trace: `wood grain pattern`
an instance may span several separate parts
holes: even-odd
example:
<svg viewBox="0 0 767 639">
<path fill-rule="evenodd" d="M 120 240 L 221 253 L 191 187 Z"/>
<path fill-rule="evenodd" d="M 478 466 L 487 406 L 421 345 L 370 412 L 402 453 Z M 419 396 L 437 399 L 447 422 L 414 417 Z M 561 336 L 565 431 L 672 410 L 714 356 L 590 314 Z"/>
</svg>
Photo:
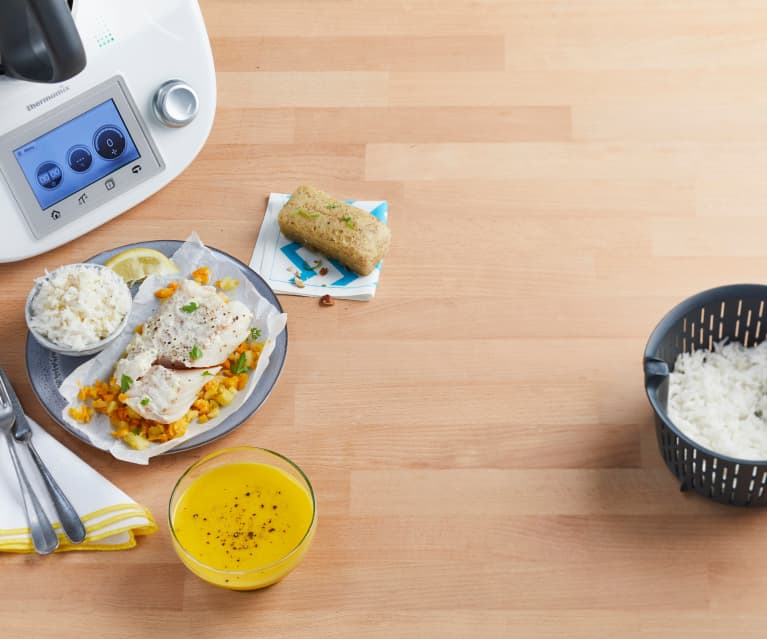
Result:
<svg viewBox="0 0 767 639">
<path fill-rule="evenodd" d="M 732 509 L 680 492 L 658 454 L 651 412 L 643 392 L 640 356 L 651 329 L 672 306 L 694 292 L 719 284 L 763 280 L 767 270 L 766 100 L 764 91 L 767 9 L 761 1 L 509 0 L 202 0 L 217 66 L 218 112 L 211 138 L 186 172 L 165 189 L 115 221 L 49 254 L 0 268 L 5 287 L 0 316 L 1 365 L 9 372 L 29 413 L 82 458 L 154 512 L 161 529 L 133 550 L 119 553 L 0 557 L 4 585 L 0 605 L 4 637 L 162 636 L 417 638 L 763 637 L 767 615 L 762 604 L 767 560 L 763 530 L 767 513 Z M 201 233 L 207 243 L 248 261 L 270 191 L 289 191 L 304 181 L 343 197 L 390 200 L 393 244 L 375 300 L 320 308 L 315 300 L 281 296 L 289 316 L 290 346 L 285 371 L 265 407 L 224 440 L 138 468 L 116 462 L 62 432 L 36 403 L 24 373 L 22 305 L 34 276 L 123 243 Z M 233 593 L 206 586 L 175 560 L 164 515 L 172 485 L 186 467 L 207 452 L 240 443 L 281 450 L 304 466 L 319 496 L 320 522 L 314 546 L 299 569 L 282 583 L 259 593 Z"/>
</svg>

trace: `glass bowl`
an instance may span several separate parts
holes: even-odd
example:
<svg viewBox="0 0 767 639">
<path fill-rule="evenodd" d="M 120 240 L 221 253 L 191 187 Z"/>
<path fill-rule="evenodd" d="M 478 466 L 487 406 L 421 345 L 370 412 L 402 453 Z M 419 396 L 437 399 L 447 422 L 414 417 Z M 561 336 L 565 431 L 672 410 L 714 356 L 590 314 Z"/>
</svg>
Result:
<svg viewBox="0 0 767 639">
<path fill-rule="evenodd" d="M 203 457 L 184 472 L 173 489 L 168 506 L 168 522 L 174 549 L 188 569 L 203 580 L 217 586 L 234 590 L 254 590 L 274 584 L 291 572 L 300 562 L 311 544 L 316 527 L 316 501 L 311 483 L 300 468 L 284 456 L 262 448 L 245 446 L 220 450 Z"/>
<path fill-rule="evenodd" d="M 65 265 L 37 279 L 35 284 L 28 295 L 25 306 L 25 320 L 30 334 L 42 347 L 59 354 L 74 357 L 92 355 L 103 350 L 113 342 L 121 335 L 127 324 L 132 305 L 132 297 L 129 288 L 121 277 L 106 267 L 96 264 L 83 263 Z M 39 293 L 44 282 L 52 280 L 59 273 L 70 271 L 78 271 L 95 271 L 102 282 L 101 288 L 105 293 L 110 291 L 102 287 L 107 282 L 114 287 L 108 296 L 111 300 L 121 295 L 127 302 L 127 308 L 121 320 L 109 334 L 98 340 L 79 347 L 69 347 L 56 342 L 48 336 L 44 335 L 33 326 L 32 319 L 34 315 L 33 302 Z"/>
</svg>

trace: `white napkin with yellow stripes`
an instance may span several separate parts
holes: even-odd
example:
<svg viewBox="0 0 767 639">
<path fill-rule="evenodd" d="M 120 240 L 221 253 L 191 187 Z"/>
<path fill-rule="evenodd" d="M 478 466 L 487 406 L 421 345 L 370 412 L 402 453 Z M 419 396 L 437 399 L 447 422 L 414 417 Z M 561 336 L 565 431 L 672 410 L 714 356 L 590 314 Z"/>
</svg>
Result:
<svg viewBox="0 0 767 639">
<path fill-rule="evenodd" d="M 51 436 L 28 416 L 36 449 L 80 516 L 86 528 L 86 538 L 81 544 L 72 544 L 62 530 L 55 510 L 39 473 L 26 448 L 15 444 L 26 473 L 59 537 L 60 543 L 57 552 L 72 550 L 116 550 L 135 547 L 137 535 L 145 535 L 156 531 L 157 527 L 149 510 L 136 502 Z M 0 551 L 17 552 L 34 552 L 19 485 L 8 449 L 8 439 L 3 435 L 0 439 Z"/>
</svg>

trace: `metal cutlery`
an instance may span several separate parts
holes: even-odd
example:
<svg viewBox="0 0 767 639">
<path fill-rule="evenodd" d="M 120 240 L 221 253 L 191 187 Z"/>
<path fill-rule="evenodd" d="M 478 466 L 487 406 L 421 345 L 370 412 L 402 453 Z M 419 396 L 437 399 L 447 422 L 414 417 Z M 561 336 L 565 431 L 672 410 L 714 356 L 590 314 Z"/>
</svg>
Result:
<svg viewBox="0 0 767 639">
<path fill-rule="evenodd" d="M 4 382 L 4 374 L 0 378 L 0 431 L 4 431 L 8 441 L 8 448 L 19 482 L 34 547 L 39 554 L 48 554 L 54 551 L 59 545 L 59 539 L 33 490 L 15 449 L 15 440 L 11 432 L 16 420 L 16 411 L 11 401 Z"/>
<path fill-rule="evenodd" d="M 6 393 L 14 410 L 16 418 L 12 433 L 16 441 L 27 447 L 45 483 L 60 521 L 62 529 L 70 540 L 74 543 L 81 543 L 86 537 L 85 526 L 76 511 L 55 480 L 47 467 L 38 453 L 32 441 L 32 432 L 23 410 L 13 388 L 4 371 L 0 368 L 0 378 L 4 383 Z"/>
</svg>

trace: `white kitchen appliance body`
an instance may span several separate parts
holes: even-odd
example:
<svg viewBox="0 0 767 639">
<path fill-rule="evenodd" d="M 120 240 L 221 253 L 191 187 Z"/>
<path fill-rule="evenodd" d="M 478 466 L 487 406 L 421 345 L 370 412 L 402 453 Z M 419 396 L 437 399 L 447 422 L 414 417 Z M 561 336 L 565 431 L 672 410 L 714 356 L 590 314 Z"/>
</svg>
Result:
<svg viewBox="0 0 767 639">
<path fill-rule="evenodd" d="M 87 64 L 82 72 L 70 79 L 56 84 L 34 83 L 0 75 L 0 262 L 11 262 L 37 255 L 75 239 L 135 206 L 177 177 L 200 151 L 212 127 L 216 103 L 215 73 L 210 45 L 197 0 L 76 0 L 72 13 L 86 52 Z"/>
</svg>

